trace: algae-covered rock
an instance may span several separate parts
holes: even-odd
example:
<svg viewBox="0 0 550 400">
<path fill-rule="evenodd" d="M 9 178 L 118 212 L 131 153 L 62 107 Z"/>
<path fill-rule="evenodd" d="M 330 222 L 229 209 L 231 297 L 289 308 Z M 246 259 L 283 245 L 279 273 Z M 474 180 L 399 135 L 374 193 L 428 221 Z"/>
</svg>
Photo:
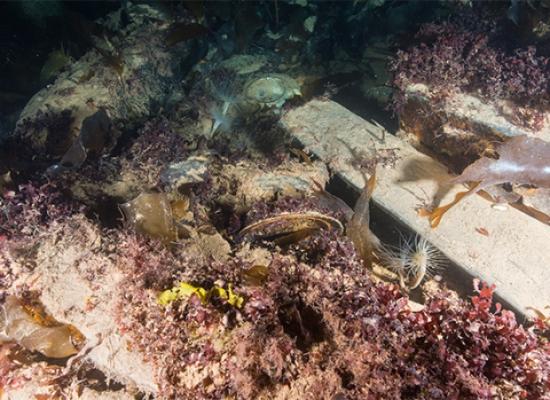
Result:
<svg viewBox="0 0 550 400">
<path fill-rule="evenodd" d="M 15 341 L 23 347 L 32 351 L 38 351 L 47 357 L 56 358 L 64 358 L 76 354 L 79 350 L 74 346 L 79 340 L 80 334 L 76 329 L 52 320 L 40 320 L 32 315 L 32 309 L 23 305 L 18 299 L 13 296 L 9 296 L 4 302 L 0 308 L 0 343 L 3 342 Z"/>
<path fill-rule="evenodd" d="M 82 215 L 75 215 L 65 223 L 53 225 L 48 231 L 47 239 L 41 241 L 33 258 L 36 268 L 29 274 L 19 276 L 19 281 L 27 284 L 30 289 L 39 294 L 38 300 L 56 321 L 76 326 L 85 339 L 87 351 L 82 355 L 83 361 L 88 361 L 108 378 L 146 393 L 154 393 L 157 389 L 151 365 L 145 362 L 140 354 L 132 350 L 125 335 L 118 329 L 114 312 L 115 305 L 124 295 L 119 288 L 124 277 L 120 268 L 108 255 L 108 249 L 117 245 L 102 238 L 100 230 Z M 22 262 L 21 258 L 14 255 L 13 262 Z"/>
<path fill-rule="evenodd" d="M 295 80 L 288 76 L 283 74 L 277 74 L 273 73 L 251 79 L 246 84 L 244 90 L 244 96 L 248 102 L 264 107 L 271 107 L 280 108 L 288 100 L 301 94 L 299 85 Z"/>
<path fill-rule="evenodd" d="M 186 185 L 203 182 L 207 174 L 209 161 L 207 157 L 201 156 L 192 156 L 181 162 L 171 164 L 161 173 L 160 178 L 161 182 L 175 189 L 180 188 Z"/>
<path fill-rule="evenodd" d="M 151 115 L 151 104 L 162 104 L 168 93 L 172 92 L 178 77 L 180 60 L 187 55 L 188 50 L 186 43 L 169 49 L 165 45 L 165 37 L 169 24 L 156 23 L 158 16 L 153 14 L 151 19 L 143 18 L 143 13 L 153 9 L 130 4 L 125 12 L 129 21 L 125 29 L 118 32 L 118 35 L 109 39 L 93 37 L 97 45 L 78 60 L 69 66 L 67 71 L 60 74 L 54 83 L 44 88 L 34 95 L 22 111 L 11 139 L 14 143 L 29 149 L 32 154 L 27 155 L 42 160 L 58 160 L 66 153 L 79 135 L 83 120 L 102 108 L 107 111 L 114 125 L 125 130 L 134 128 L 147 117 Z M 122 132 L 117 129 L 114 141 Z M 28 153 L 21 153 L 22 158 Z"/>
<path fill-rule="evenodd" d="M 295 162 L 284 163 L 270 171 L 260 171 L 254 168 L 249 169 L 244 166 L 239 166 L 232 171 L 242 183 L 238 190 L 238 194 L 246 198 L 248 203 L 262 200 L 273 199 L 276 195 L 285 196 L 291 196 L 312 195 L 317 189 L 317 184 L 324 185 L 328 180 L 329 176 L 326 167 L 321 163 L 315 162 L 310 165 L 303 164 Z"/>
</svg>

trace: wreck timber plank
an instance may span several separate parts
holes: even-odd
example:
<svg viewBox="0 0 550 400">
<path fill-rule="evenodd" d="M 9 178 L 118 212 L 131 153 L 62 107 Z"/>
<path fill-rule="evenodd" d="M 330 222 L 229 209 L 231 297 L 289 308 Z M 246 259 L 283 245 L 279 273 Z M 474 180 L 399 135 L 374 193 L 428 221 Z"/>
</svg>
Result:
<svg viewBox="0 0 550 400">
<path fill-rule="evenodd" d="M 323 160 L 347 182 L 359 191 L 364 183 L 361 173 L 350 164 L 354 153 L 377 149 L 397 149 L 399 159 L 394 167 L 377 167 L 377 186 L 373 195 L 373 203 L 399 222 L 425 237 L 448 258 L 455 267 L 464 271 L 453 276 L 474 276 L 497 286 L 497 294 L 502 300 L 522 315 L 528 306 L 541 309 L 550 303 L 550 227 L 511 207 L 504 211 L 493 208 L 490 203 L 479 196 L 471 196 L 465 199 L 447 213 L 438 228 L 431 229 L 427 219 L 417 216 L 418 207 L 431 203 L 434 196 L 440 196 L 442 192 L 439 188 L 451 178 L 445 167 L 431 158 L 417 151 L 407 143 L 388 133 L 381 127 L 365 120 L 334 102 L 314 100 L 285 114 L 281 121 L 283 126 L 310 151 Z M 441 199 L 441 204 L 449 203 L 457 192 L 466 190 L 463 186 L 456 185 Z M 488 236 L 480 235 L 475 228 L 483 228 L 490 232 Z"/>
<path fill-rule="evenodd" d="M 467 93 L 457 92 L 448 95 L 443 103 L 439 102 L 437 108 L 432 100 L 433 93 L 428 85 L 422 84 L 412 84 L 407 88 L 406 93 L 407 98 L 413 98 L 421 102 L 430 110 L 432 114 L 444 113 L 447 120 L 454 121 L 460 126 L 465 126 L 475 132 L 472 132 L 482 138 L 485 133 L 492 132 L 494 136 L 502 138 L 523 135 L 531 136 L 550 141 L 550 121 L 547 115 L 544 116 L 544 122 L 542 128 L 537 131 L 514 124 L 504 117 L 499 109 L 499 104 L 496 102 L 485 101 Z M 501 102 L 500 108 L 504 110 L 506 102 Z M 516 109 L 515 114 L 519 113 Z"/>
<path fill-rule="evenodd" d="M 446 160 L 446 164 L 452 166 L 454 171 L 461 171 L 469 164 L 484 155 L 485 150 L 492 147 L 495 143 L 507 140 L 511 137 L 524 135 L 550 142 L 550 112 L 539 110 L 541 119 L 539 130 L 532 130 L 519 122 L 535 118 L 534 112 L 521 107 L 513 107 L 510 102 L 502 100 L 483 100 L 472 95 L 458 91 L 454 91 L 443 98 L 427 85 L 418 83 L 409 85 L 405 92 L 406 100 L 399 114 L 399 121 L 401 130 L 417 140 L 434 154 Z M 541 188 L 526 195 L 520 187 L 513 186 L 512 191 L 517 197 L 522 199 L 523 204 L 543 214 L 539 217 L 550 221 L 550 189 Z M 503 193 L 495 186 L 490 193 L 494 196 Z M 510 119 L 516 120 L 513 124 Z M 508 197 L 514 196 L 511 192 Z"/>
</svg>

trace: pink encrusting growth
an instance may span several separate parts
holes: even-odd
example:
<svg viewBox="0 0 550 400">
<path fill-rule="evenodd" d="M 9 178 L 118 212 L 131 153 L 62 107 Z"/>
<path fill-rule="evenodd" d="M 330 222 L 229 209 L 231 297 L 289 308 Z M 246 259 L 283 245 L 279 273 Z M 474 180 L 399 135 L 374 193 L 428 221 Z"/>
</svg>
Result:
<svg viewBox="0 0 550 400">
<path fill-rule="evenodd" d="M 47 225 L 54 221 L 61 222 L 67 217 L 75 213 L 83 210 L 83 207 L 66 198 L 56 185 L 52 183 L 47 183 L 43 184 L 30 182 L 26 184 L 21 185 L 15 190 L 8 190 L 0 194 L 0 235 L 6 235 L 10 238 L 32 237 L 37 233 L 44 230 Z"/>
<path fill-rule="evenodd" d="M 157 368 L 160 395 L 166 398 L 196 398 L 213 399 L 230 396 L 246 398 L 277 398 L 278 393 L 288 393 L 292 399 L 313 392 L 320 398 L 333 398 L 338 395 L 348 398 L 443 399 L 490 399 L 497 394 L 504 398 L 543 399 L 550 388 L 550 348 L 540 328 L 525 328 L 517 324 L 513 313 L 492 305 L 493 288 L 475 281 L 475 294 L 470 301 L 461 300 L 444 289 L 432 292 L 421 310 L 413 313 L 408 304 L 408 298 L 394 285 L 373 282 L 349 238 L 334 230 L 322 230 L 296 243 L 278 248 L 270 242 L 239 242 L 238 233 L 230 235 L 234 256 L 224 262 L 195 258 L 182 247 L 169 251 L 150 239 L 119 235 L 117 257 L 124 263 L 127 276 L 118 312 L 121 329 Z M 180 283 L 187 282 L 207 290 L 221 284 L 231 284 L 233 291 L 243 298 L 242 308 L 236 308 L 216 299 L 205 303 L 197 296 L 176 300 L 167 307 L 159 306 L 155 295 Z M 282 211 L 332 212 L 312 199 L 282 199 L 272 202 L 255 204 L 247 215 L 246 222 L 258 221 Z M 434 266 L 433 250 L 424 239 L 417 238 L 410 246 L 410 262 L 429 270 Z M 260 265 L 240 257 L 255 249 L 268 249 L 271 255 L 260 278 L 247 276 Z M 212 378 L 190 386 L 190 379 L 200 372 Z"/>
</svg>

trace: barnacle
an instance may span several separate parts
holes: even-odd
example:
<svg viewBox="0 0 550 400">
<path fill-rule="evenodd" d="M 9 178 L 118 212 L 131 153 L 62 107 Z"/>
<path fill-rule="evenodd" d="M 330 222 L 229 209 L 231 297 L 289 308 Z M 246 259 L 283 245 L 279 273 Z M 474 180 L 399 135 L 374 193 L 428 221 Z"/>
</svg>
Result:
<svg viewBox="0 0 550 400">
<path fill-rule="evenodd" d="M 218 297 L 224 300 L 233 307 L 241 308 L 244 302 L 244 298 L 234 293 L 230 283 L 227 290 L 221 287 L 217 286 L 212 287 L 209 291 L 202 287 L 198 287 L 182 281 L 179 285 L 171 289 L 166 290 L 160 293 L 157 299 L 158 303 L 163 306 L 166 306 L 175 301 L 188 298 L 193 295 L 196 295 L 204 305 L 214 296 Z"/>
<path fill-rule="evenodd" d="M 285 245 L 295 243 L 321 230 L 336 229 L 342 232 L 343 228 L 341 222 L 334 218 L 317 212 L 299 212 L 295 213 L 285 213 L 258 221 L 249 225 L 242 229 L 241 236 L 251 236 L 257 239 L 272 241 L 279 245 Z"/>
</svg>

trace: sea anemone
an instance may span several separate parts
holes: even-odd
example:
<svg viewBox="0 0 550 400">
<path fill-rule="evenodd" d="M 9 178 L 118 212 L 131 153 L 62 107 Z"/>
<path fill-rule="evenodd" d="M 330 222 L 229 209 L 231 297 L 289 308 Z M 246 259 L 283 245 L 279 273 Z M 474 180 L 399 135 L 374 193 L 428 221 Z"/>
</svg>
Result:
<svg viewBox="0 0 550 400">
<path fill-rule="evenodd" d="M 213 94 L 215 98 L 223 102 L 222 110 L 221 111 L 222 115 L 226 115 L 230 106 L 238 102 L 238 96 L 240 92 L 240 85 L 235 71 L 225 68 L 219 68 L 210 72 L 210 78 Z"/>
<path fill-rule="evenodd" d="M 407 239 L 402 236 L 399 247 L 395 250 L 387 246 L 383 251 L 382 259 L 387 266 L 398 274 L 400 278 L 400 283 L 403 288 L 410 289 L 416 289 L 420 284 L 425 276 L 430 276 L 435 272 L 442 268 L 444 261 L 440 252 L 434 247 L 423 237 L 417 235 Z"/>
<path fill-rule="evenodd" d="M 209 107 L 208 112 L 212 119 L 212 126 L 211 130 L 210 135 L 213 136 L 215 132 L 219 129 L 223 131 L 229 131 L 234 121 L 234 117 L 231 113 L 227 113 L 227 109 L 225 108 L 225 104 L 221 109 L 218 105 L 214 104 Z"/>
</svg>

